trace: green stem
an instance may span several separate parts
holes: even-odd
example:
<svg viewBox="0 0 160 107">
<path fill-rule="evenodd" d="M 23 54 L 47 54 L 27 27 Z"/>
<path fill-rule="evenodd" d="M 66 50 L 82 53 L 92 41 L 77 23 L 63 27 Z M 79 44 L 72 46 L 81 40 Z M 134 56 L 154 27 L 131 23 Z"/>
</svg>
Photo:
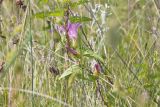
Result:
<svg viewBox="0 0 160 107">
<path fill-rule="evenodd" d="M 31 51 L 30 49 L 31 53 L 31 65 L 32 79 L 32 93 L 34 91 L 34 75 L 33 62 L 33 43 L 32 41 L 33 37 L 32 39 L 31 28 L 32 30 L 31 23 L 31 1 L 29 0 L 29 31 L 30 41 Z M 34 95 L 32 94 L 32 107 L 34 107 Z"/>
</svg>

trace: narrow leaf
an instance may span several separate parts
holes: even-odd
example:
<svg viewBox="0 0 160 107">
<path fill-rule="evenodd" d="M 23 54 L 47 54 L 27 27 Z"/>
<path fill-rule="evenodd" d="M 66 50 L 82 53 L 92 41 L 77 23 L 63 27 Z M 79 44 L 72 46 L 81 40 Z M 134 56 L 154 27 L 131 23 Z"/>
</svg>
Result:
<svg viewBox="0 0 160 107">
<path fill-rule="evenodd" d="M 73 65 L 70 67 L 65 71 L 64 72 L 60 77 L 59 79 L 65 78 L 67 76 L 73 73 L 80 72 L 81 70 L 81 68 L 77 65 Z"/>
<path fill-rule="evenodd" d="M 72 16 L 74 17 L 70 17 L 70 20 L 72 23 L 83 22 L 91 21 L 92 19 L 88 17 L 84 17 L 76 16 Z"/>
<path fill-rule="evenodd" d="M 86 51 L 86 53 L 85 51 L 83 55 L 87 57 L 94 58 L 102 62 L 104 62 L 103 58 L 99 55 L 91 51 Z"/>
<path fill-rule="evenodd" d="M 42 18 L 48 17 L 55 16 L 53 17 L 63 16 L 64 15 L 64 11 L 58 10 L 59 11 L 47 12 L 41 12 L 34 14 L 35 19 L 36 18 L 39 18 L 44 19 Z"/>
<path fill-rule="evenodd" d="M 73 7 L 77 7 L 78 5 L 82 5 L 89 2 L 88 0 L 79 0 L 78 2 L 74 2 L 70 3 L 70 6 Z"/>
</svg>

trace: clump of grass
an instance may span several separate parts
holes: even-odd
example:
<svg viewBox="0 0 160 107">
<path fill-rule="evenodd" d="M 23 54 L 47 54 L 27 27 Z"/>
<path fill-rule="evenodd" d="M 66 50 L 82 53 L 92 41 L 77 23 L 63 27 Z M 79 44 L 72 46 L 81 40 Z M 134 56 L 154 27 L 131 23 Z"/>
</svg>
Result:
<svg viewBox="0 0 160 107">
<path fill-rule="evenodd" d="M 155 0 L 128 1 L 118 0 L 120 1 L 114 1 L 96 0 L 88 2 L 84 0 L 74 1 L 53 1 L 45 0 L 25 1 L 17 0 L 18 4 L 14 1 L 6 0 L 0 2 L 0 72 L 1 81 L 0 82 L 0 106 L 52 106 L 58 107 L 61 106 L 85 107 L 122 106 L 155 107 L 160 105 L 159 97 L 160 97 L 159 49 L 159 2 Z M 76 28 L 76 39 L 71 38 L 69 32 L 74 30 L 68 28 L 68 23 L 73 24 L 78 23 L 82 25 Z"/>
</svg>

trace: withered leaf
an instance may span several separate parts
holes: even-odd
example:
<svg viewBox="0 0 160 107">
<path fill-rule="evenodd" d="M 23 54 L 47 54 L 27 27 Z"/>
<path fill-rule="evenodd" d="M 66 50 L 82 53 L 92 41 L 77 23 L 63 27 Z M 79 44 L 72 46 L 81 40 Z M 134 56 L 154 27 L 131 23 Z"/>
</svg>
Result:
<svg viewBox="0 0 160 107">
<path fill-rule="evenodd" d="M 3 69 L 3 65 L 6 63 L 4 61 L 0 61 L 0 73 Z"/>
<path fill-rule="evenodd" d="M 18 38 L 14 38 L 12 39 L 13 43 L 13 44 L 17 44 L 19 41 L 19 39 Z"/>
<path fill-rule="evenodd" d="M 54 67 L 50 67 L 49 70 L 52 74 L 57 75 L 59 75 L 59 70 L 58 69 Z"/>
</svg>

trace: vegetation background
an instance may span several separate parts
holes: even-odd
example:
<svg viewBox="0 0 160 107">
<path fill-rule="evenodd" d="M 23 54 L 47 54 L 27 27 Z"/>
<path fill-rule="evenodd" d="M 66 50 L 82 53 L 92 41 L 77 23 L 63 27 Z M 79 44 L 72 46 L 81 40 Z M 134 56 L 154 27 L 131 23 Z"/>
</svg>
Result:
<svg viewBox="0 0 160 107">
<path fill-rule="evenodd" d="M 160 107 L 160 46 L 159 42 L 160 30 L 159 22 L 160 16 L 160 0 L 74 0 L 23 0 L 0 0 L 0 107 L 27 107 L 31 106 L 40 107 L 105 107 Z M 74 48 L 79 52 L 79 56 L 67 53 L 65 47 L 66 39 L 64 34 L 60 35 L 55 28 L 55 25 L 61 25 L 65 24 L 64 14 L 65 14 L 68 5 L 70 8 L 70 21 L 81 23 L 83 25 L 78 30 L 78 38 L 75 44 L 78 45 Z M 101 71 L 94 75 L 94 64 L 95 62 L 101 65 Z"/>
</svg>

